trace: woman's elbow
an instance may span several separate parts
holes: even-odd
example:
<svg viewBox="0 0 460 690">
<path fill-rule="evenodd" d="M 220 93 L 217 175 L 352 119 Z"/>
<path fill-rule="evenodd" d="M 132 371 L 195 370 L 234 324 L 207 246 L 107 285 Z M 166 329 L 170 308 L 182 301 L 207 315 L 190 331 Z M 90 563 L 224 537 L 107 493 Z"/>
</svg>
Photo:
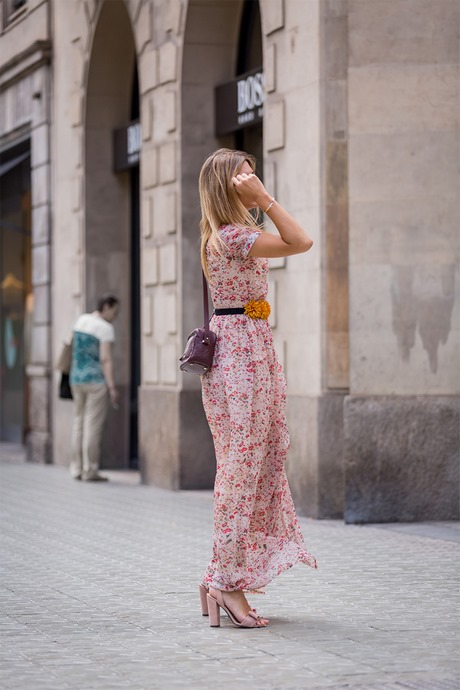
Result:
<svg viewBox="0 0 460 690">
<path fill-rule="evenodd" d="M 312 248 L 313 244 L 313 240 L 312 239 L 308 237 L 304 237 L 299 248 L 299 253 L 304 253 L 308 251 Z"/>
</svg>

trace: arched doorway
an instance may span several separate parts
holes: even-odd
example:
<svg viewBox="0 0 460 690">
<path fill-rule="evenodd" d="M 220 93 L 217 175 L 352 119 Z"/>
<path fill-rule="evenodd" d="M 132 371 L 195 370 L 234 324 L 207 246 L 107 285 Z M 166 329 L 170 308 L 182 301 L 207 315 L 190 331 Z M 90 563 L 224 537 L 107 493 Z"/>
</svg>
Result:
<svg viewBox="0 0 460 690">
<path fill-rule="evenodd" d="M 182 222 L 183 291 L 182 298 L 185 305 L 183 331 L 188 333 L 201 316 L 201 295 L 199 259 L 197 248 L 199 213 L 197 202 L 199 170 L 206 156 L 218 147 L 242 148 L 257 157 L 259 175 L 263 168 L 263 123 L 262 116 L 241 126 L 220 131 L 216 118 L 216 86 L 233 82 L 236 91 L 238 79 L 255 72 L 263 74 L 262 36 L 259 0 L 236 0 L 230 3 L 207 3 L 205 8 L 201 2 L 190 0 L 187 13 L 182 68 Z M 193 386 L 195 382 L 187 380 L 185 386 Z M 206 12 L 206 21 L 203 20 L 202 12 Z"/>
<path fill-rule="evenodd" d="M 181 197 L 182 236 L 181 259 L 181 292 L 182 314 L 181 332 L 185 337 L 202 319 L 201 271 L 199 253 L 199 220 L 198 179 L 201 165 L 208 154 L 219 147 L 244 147 L 258 158 L 258 165 L 262 166 L 263 139 L 262 114 L 259 107 L 255 120 L 247 119 L 243 125 L 221 131 L 216 122 L 216 87 L 229 83 L 235 95 L 238 80 L 257 72 L 259 81 L 262 75 L 262 35 L 258 0 L 235 0 L 231 2 L 202 2 L 190 0 L 187 11 L 182 62 L 181 135 L 182 188 Z M 182 488 L 212 486 L 215 467 L 211 440 L 204 415 L 198 419 L 197 410 L 202 410 L 200 383 L 195 377 L 185 375 L 181 381 L 181 434 L 188 442 L 180 453 L 180 475 Z"/>
<path fill-rule="evenodd" d="M 135 44 L 130 20 L 124 0 L 105 0 L 100 9 L 95 30 L 87 78 L 85 125 L 85 282 L 86 310 L 92 311 L 99 295 L 110 291 L 119 297 L 121 308 L 115 327 L 117 339 L 114 350 L 115 377 L 120 393 L 120 409 L 110 411 L 102 467 L 121 468 L 137 465 L 137 388 L 139 384 L 140 360 L 139 274 L 139 152 L 135 145 L 138 139 L 139 97 Z M 114 142 L 116 138 L 115 131 L 125 131 L 125 140 L 129 140 L 130 152 L 126 165 L 117 162 Z"/>
</svg>

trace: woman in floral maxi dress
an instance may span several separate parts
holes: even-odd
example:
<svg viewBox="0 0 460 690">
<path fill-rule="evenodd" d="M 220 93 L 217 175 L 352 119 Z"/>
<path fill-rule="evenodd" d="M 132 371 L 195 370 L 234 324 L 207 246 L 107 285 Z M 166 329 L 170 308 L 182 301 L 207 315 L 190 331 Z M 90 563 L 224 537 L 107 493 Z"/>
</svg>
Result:
<svg viewBox="0 0 460 690">
<path fill-rule="evenodd" d="M 282 369 L 274 349 L 272 334 L 268 323 L 269 305 L 265 300 L 268 289 L 268 258 L 287 256 L 307 251 L 313 243 L 300 226 L 267 192 L 255 173 L 255 159 L 243 152 L 221 149 L 210 156 L 203 166 L 200 177 L 202 260 L 216 312 L 211 321 L 211 328 L 218 335 L 213 366 L 202 378 L 203 404 L 214 442 L 217 465 L 214 493 L 214 540 L 212 557 L 200 587 L 203 614 L 209 613 L 211 626 L 220 624 L 219 608 L 225 610 L 234 624 L 243 627 L 265 627 L 269 621 L 258 616 L 247 602 L 244 591 L 257 591 L 299 561 L 316 568 L 315 558 L 306 550 L 286 477 L 285 462 L 290 440 L 285 417 L 286 385 Z M 259 206 L 271 219 L 280 233 L 275 235 L 261 231 L 248 210 Z"/>
</svg>

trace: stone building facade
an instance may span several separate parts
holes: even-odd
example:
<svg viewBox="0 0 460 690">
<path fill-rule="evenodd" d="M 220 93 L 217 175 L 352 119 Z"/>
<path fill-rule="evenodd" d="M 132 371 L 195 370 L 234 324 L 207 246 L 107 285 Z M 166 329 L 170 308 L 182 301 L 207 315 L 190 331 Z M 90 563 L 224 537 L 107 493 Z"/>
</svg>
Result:
<svg viewBox="0 0 460 690">
<path fill-rule="evenodd" d="M 6 0 L 0 42 L 0 150 L 5 171 L 14 147 L 28 139 L 31 157 L 31 291 L 33 295 L 30 360 L 26 368 L 28 422 L 23 431 L 31 460 L 68 464 L 72 405 L 56 396 L 57 376 L 52 365 L 78 314 L 93 307 L 99 293 L 109 290 L 120 294 L 122 309 L 117 323 L 116 368 L 121 394 L 121 409 L 110 414 L 104 459 L 107 467 L 126 467 L 138 458 L 143 481 L 172 489 L 211 487 L 214 468 L 212 445 L 201 406 L 199 380 L 179 373 L 177 362 L 187 335 L 201 320 L 201 285 L 198 245 L 198 172 L 206 155 L 219 146 L 242 147 L 257 155 L 266 187 L 305 225 L 315 242 L 311 253 L 271 262 L 270 278 L 273 333 L 288 381 L 291 446 L 288 469 L 296 504 L 302 513 L 316 517 L 344 517 L 348 522 L 458 518 L 460 351 L 459 278 L 459 38 L 460 4 L 459 0 L 145 0 L 29 0 L 16 9 Z M 218 120 L 233 107 L 218 100 L 227 88 L 243 98 L 233 126 Z M 264 85 L 263 105 L 260 96 L 261 74 Z"/>
</svg>

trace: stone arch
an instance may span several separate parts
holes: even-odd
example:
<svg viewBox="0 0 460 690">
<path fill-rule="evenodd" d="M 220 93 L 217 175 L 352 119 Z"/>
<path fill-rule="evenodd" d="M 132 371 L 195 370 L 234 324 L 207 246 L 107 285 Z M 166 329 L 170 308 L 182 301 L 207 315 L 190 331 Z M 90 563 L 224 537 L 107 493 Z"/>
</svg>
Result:
<svg viewBox="0 0 460 690">
<path fill-rule="evenodd" d="M 202 307 L 201 272 L 199 250 L 199 227 L 200 211 L 198 193 L 198 177 L 203 160 L 213 150 L 221 146 L 235 147 L 234 134 L 216 137 L 214 119 L 214 87 L 234 79 L 237 72 L 238 42 L 244 0 L 201 2 L 197 0 L 189 0 L 187 7 L 184 31 L 181 70 L 181 206 L 181 243 L 179 251 L 181 320 L 179 329 L 184 337 L 203 320 Z M 215 469 L 212 441 L 202 408 L 200 384 L 197 377 L 185 376 L 181 380 L 179 413 L 178 485 L 182 488 L 203 488 L 212 486 Z"/>
<path fill-rule="evenodd" d="M 198 240 L 199 206 L 197 184 L 200 167 L 206 156 L 213 150 L 221 146 L 235 147 L 235 139 L 233 135 L 217 137 L 215 133 L 214 112 L 214 86 L 235 79 L 237 70 L 239 34 L 245 1 L 241 0 L 231 2 L 219 1 L 204 4 L 196 0 L 190 0 L 187 7 L 182 58 L 181 141 L 182 178 L 182 293 L 184 321 L 183 332 L 188 333 L 193 325 L 199 322 L 201 317 L 201 285 L 199 279 L 200 268 L 197 247 Z M 186 385 L 193 386 L 196 382 L 187 380 Z M 261 18 L 264 6 L 259 3 Z"/>
<path fill-rule="evenodd" d="M 133 82 L 137 61 L 134 33 L 127 3 L 123 0 L 104 0 L 99 6 L 95 15 L 85 78 L 84 121 L 84 279 L 85 308 L 89 311 L 94 309 L 97 296 L 108 291 L 117 294 L 122 302 L 117 324 L 117 342 L 115 350 L 116 377 L 121 396 L 120 412 L 109 421 L 108 446 L 107 453 L 111 467 L 123 467 L 128 456 L 131 325 L 130 299 L 131 241 L 131 180 L 129 172 L 115 173 L 113 169 L 113 130 L 128 123 L 131 117 L 131 109 Z"/>
</svg>

